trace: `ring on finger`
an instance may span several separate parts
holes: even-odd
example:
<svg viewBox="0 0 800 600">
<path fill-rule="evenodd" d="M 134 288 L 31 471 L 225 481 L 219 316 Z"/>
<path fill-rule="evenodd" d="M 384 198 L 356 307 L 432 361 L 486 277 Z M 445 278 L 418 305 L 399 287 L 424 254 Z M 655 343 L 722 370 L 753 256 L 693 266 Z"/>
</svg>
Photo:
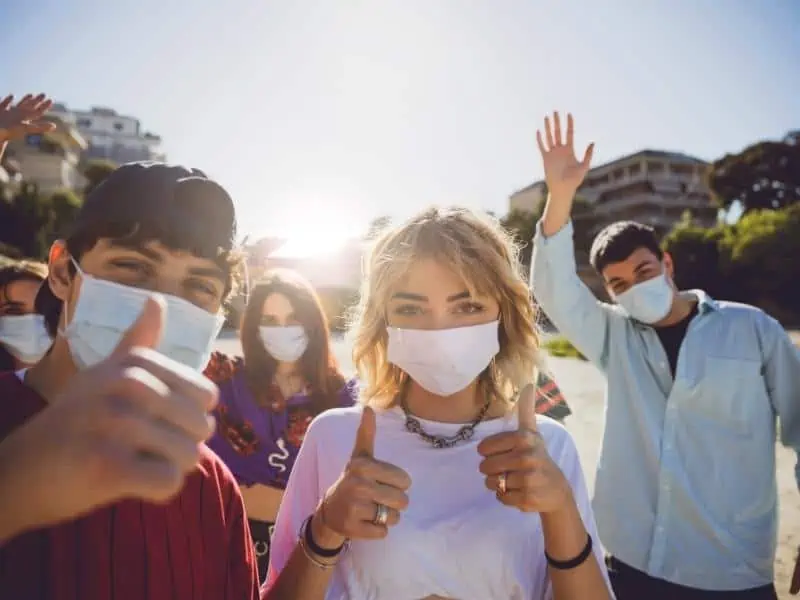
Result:
<svg viewBox="0 0 800 600">
<path fill-rule="evenodd" d="M 498 475 L 497 482 L 497 490 L 498 494 L 503 495 L 507 492 L 507 473 L 504 472 Z"/>
<path fill-rule="evenodd" d="M 389 508 L 385 505 L 378 503 L 376 506 L 376 510 L 375 515 L 372 521 L 374 525 L 381 526 L 386 526 L 388 522 L 389 516 Z"/>
</svg>

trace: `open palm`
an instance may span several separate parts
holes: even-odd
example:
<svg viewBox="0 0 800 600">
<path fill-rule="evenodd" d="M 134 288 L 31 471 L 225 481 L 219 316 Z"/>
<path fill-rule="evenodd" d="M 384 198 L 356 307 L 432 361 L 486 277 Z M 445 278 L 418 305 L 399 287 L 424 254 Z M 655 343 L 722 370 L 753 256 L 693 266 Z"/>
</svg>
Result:
<svg viewBox="0 0 800 600">
<path fill-rule="evenodd" d="M 537 131 L 537 142 L 542 156 L 546 182 L 551 195 L 572 197 L 583 181 L 589 169 L 594 147 L 593 143 L 588 145 L 584 153 L 583 159 L 579 161 L 575 154 L 574 145 L 574 126 L 572 114 L 567 115 L 566 137 L 562 136 L 559 112 L 554 112 L 552 123 L 549 116 L 544 119 L 545 139 L 543 140 L 541 131 Z"/>
<path fill-rule="evenodd" d="M 0 142 L 21 138 L 28 135 L 47 132 L 55 128 L 55 124 L 42 118 L 52 105 L 52 101 L 43 94 L 35 96 L 28 94 L 21 99 L 17 104 L 13 105 L 13 96 L 10 95 L 0 100 Z"/>
</svg>

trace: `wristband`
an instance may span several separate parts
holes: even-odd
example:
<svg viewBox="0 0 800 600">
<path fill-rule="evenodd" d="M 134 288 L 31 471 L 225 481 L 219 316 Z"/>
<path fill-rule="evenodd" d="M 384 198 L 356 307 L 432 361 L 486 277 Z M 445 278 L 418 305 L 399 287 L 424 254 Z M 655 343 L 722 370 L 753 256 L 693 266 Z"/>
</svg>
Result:
<svg viewBox="0 0 800 600">
<path fill-rule="evenodd" d="M 587 541 L 583 550 L 574 558 L 564 561 L 555 560 L 545 552 L 545 556 L 549 566 L 557 570 L 570 570 L 576 568 L 584 563 L 591 554 L 593 547 L 593 541 L 591 535 L 587 533 Z"/>
<path fill-rule="evenodd" d="M 310 551 L 321 558 L 331 559 L 338 556 L 346 546 L 346 541 L 337 548 L 331 549 L 326 549 L 319 546 L 313 538 L 311 523 L 313 516 L 312 514 L 303 522 L 302 533 L 303 541 Z"/>
</svg>

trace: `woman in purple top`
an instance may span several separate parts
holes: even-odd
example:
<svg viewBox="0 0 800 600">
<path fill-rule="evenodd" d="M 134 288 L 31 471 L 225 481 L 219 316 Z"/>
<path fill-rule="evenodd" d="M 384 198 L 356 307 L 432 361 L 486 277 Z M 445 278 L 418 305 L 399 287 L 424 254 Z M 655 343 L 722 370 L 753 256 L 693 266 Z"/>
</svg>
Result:
<svg viewBox="0 0 800 600">
<path fill-rule="evenodd" d="M 258 560 L 260 577 L 264 579 L 268 562 L 271 531 L 287 481 L 309 423 L 318 414 L 330 408 L 353 405 L 358 395 L 355 381 L 345 381 L 338 367 L 331 346 L 327 321 L 319 300 L 310 283 L 291 270 L 277 270 L 268 273 L 263 281 L 254 287 L 243 318 L 240 333 L 244 357 L 232 358 L 220 353 L 213 354 L 205 373 L 220 388 L 220 401 L 216 411 L 217 431 L 207 444 L 228 466 L 240 484 Z"/>
</svg>

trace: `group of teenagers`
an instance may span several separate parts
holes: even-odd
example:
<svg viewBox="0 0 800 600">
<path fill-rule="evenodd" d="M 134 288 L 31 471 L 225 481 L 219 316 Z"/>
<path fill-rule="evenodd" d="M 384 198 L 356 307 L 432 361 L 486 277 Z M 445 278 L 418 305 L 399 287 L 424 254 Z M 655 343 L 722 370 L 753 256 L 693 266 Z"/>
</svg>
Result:
<svg viewBox="0 0 800 600">
<path fill-rule="evenodd" d="M 712 299 L 701 290 L 679 291 L 674 284 L 674 266 L 651 228 L 634 222 L 617 222 L 600 231 L 589 253 L 615 304 L 599 302 L 577 275 L 570 218 L 573 199 L 591 165 L 592 144 L 579 160 L 574 151 L 572 116 L 563 127 L 556 112 L 537 134 L 549 195 L 534 237 L 530 281 L 521 275 L 516 245 L 493 218 L 465 208 L 431 208 L 378 234 L 369 253 L 351 333 L 357 377 L 349 379 L 335 360 L 324 312 L 311 285 L 294 271 L 272 270 L 250 287 L 240 330 L 243 357 L 213 352 L 229 296 L 237 291 L 243 257 L 236 245 L 235 204 L 223 188 L 199 170 L 157 162 L 123 164 L 89 193 L 69 230 L 51 248 L 47 265 L 19 262 L 0 270 L 0 597 L 44 600 L 511 599 L 774 599 L 773 569 L 777 532 L 775 453 L 778 418 L 782 443 L 800 450 L 800 356 L 780 324 L 755 307 Z M 544 372 L 537 327 L 539 309 L 607 377 L 606 422 L 592 502 L 588 493 L 575 444 L 558 419 L 568 412 L 557 386 Z M 0 153 L 10 139 L 49 130 L 45 95 L 0 101 Z"/>
</svg>

